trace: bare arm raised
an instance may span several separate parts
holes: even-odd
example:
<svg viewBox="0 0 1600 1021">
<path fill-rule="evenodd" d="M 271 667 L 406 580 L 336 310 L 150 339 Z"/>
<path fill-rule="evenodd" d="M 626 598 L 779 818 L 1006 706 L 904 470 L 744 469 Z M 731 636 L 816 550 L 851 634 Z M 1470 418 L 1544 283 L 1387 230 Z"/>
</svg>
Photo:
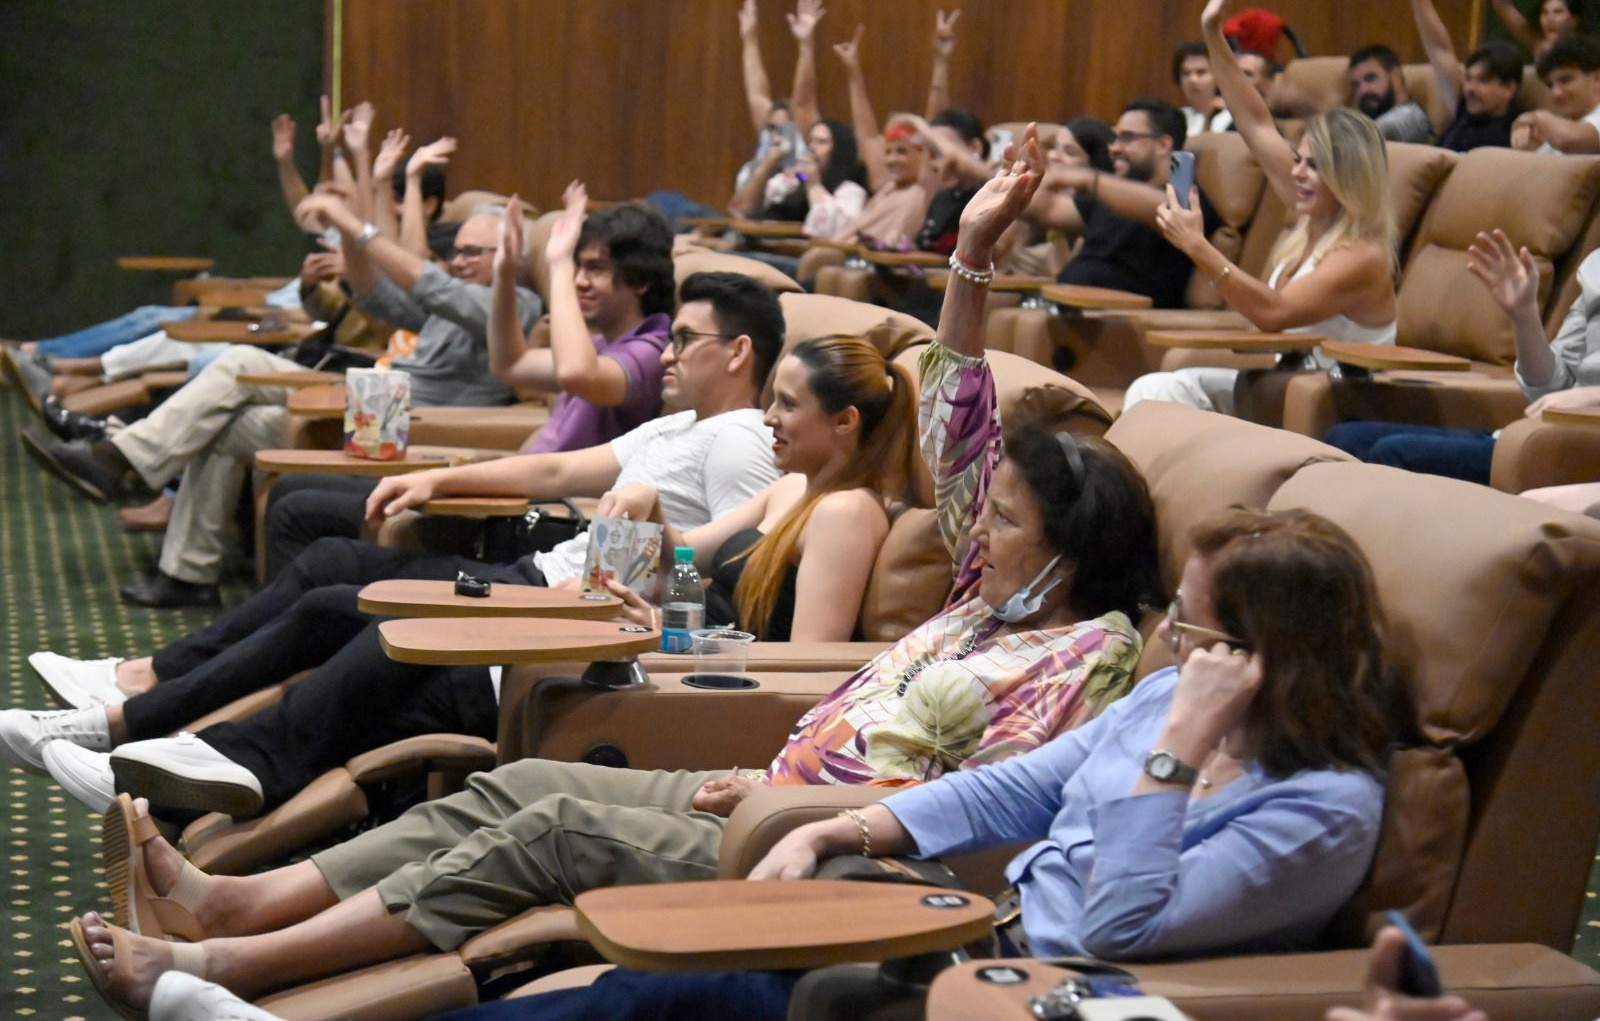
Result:
<svg viewBox="0 0 1600 1021">
<path fill-rule="evenodd" d="M 1433 70 L 1441 105 L 1453 114 L 1461 97 L 1464 69 L 1456 54 L 1447 28 L 1437 11 L 1433 0 L 1411 0 L 1413 16 L 1426 54 Z M 1441 130 L 1448 125 L 1435 123 L 1435 130 Z"/>
<path fill-rule="evenodd" d="M 792 115 L 797 128 L 804 136 L 819 119 L 815 49 L 815 28 L 826 12 L 819 0 L 797 0 L 796 11 L 788 15 L 788 23 L 797 43 L 797 57 L 790 99 Z"/>
<path fill-rule="evenodd" d="M 1294 204 L 1295 188 L 1292 176 L 1294 159 L 1293 150 L 1279 132 L 1265 101 L 1241 72 L 1222 30 L 1222 21 L 1230 0 L 1209 0 L 1202 14 L 1202 31 L 1207 47 L 1212 71 L 1220 92 L 1233 117 L 1235 128 L 1244 139 L 1280 200 L 1292 208 Z"/>
<path fill-rule="evenodd" d="M 936 24 L 934 38 L 934 58 L 929 90 L 925 108 L 925 117 L 931 119 L 950 105 L 950 70 L 956 43 L 955 24 L 962 12 L 959 7 L 946 14 L 943 10 L 936 11 Z"/>
</svg>

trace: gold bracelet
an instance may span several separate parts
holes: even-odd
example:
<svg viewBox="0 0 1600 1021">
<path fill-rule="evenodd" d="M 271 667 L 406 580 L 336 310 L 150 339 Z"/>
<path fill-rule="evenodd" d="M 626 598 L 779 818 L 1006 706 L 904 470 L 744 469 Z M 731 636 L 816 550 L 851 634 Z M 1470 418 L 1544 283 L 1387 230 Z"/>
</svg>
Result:
<svg viewBox="0 0 1600 1021">
<path fill-rule="evenodd" d="M 871 840 L 869 826 L 862 813 L 856 809 L 846 809 L 839 812 L 840 816 L 850 819 L 859 829 L 862 841 L 862 848 L 860 852 L 863 857 L 871 857 Z"/>
</svg>

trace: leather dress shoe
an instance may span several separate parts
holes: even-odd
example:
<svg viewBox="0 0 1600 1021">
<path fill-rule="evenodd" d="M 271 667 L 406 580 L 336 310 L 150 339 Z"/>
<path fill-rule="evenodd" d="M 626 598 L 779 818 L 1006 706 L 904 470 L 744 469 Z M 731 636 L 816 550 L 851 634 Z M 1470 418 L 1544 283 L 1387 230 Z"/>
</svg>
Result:
<svg viewBox="0 0 1600 1021">
<path fill-rule="evenodd" d="M 62 441 L 33 429 L 23 431 L 21 438 L 27 453 L 49 473 L 95 501 L 104 503 L 123 493 L 127 487 L 125 472 L 112 467 L 97 457 L 90 442 L 85 440 Z"/>
<path fill-rule="evenodd" d="M 124 603 L 152 608 L 179 608 L 190 607 L 213 608 L 220 606 L 219 588 L 213 584 L 190 583 L 167 575 L 158 570 L 121 586 L 120 593 Z"/>
<path fill-rule="evenodd" d="M 63 441 L 105 439 L 107 434 L 107 423 L 105 419 L 70 410 L 52 395 L 44 400 L 40 413 L 47 428 Z"/>
</svg>

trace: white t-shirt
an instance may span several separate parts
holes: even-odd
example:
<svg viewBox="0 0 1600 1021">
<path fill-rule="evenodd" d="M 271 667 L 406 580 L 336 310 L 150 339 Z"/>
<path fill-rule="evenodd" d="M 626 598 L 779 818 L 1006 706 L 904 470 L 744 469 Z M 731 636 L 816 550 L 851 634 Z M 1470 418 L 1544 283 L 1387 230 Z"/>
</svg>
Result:
<svg viewBox="0 0 1600 1021">
<path fill-rule="evenodd" d="M 691 410 L 652 420 L 611 441 L 611 450 L 621 468 L 613 488 L 637 484 L 653 486 L 659 493 L 664 517 L 680 530 L 698 527 L 744 503 L 780 476 L 772 460 L 772 434 L 762 422 L 763 412 L 748 407 L 699 421 Z M 535 563 L 550 584 L 581 576 L 588 543 L 586 532 L 534 557 Z"/>
<path fill-rule="evenodd" d="M 1587 123 L 1600 133 L 1600 106 L 1597 106 L 1581 119 L 1581 123 Z M 1541 153 L 1559 153 L 1560 151 L 1547 142 L 1541 145 L 1537 151 Z"/>
</svg>

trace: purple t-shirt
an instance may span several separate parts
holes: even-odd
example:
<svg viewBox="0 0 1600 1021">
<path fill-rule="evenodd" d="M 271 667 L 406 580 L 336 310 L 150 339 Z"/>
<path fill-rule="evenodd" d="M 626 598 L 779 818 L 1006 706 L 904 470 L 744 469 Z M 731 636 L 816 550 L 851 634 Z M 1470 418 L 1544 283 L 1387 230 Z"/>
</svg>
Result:
<svg viewBox="0 0 1600 1021">
<path fill-rule="evenodd" d="M 559 395 L 547 424 L 522 446 L 521 453 L 556 452 L 578 450 L 603 444 L 658 416 L 662 405 L 662 368 L 660 355 L 668 340 L 672 318 L 663 314 L 652 314 L 631 330 L 608 343 L 598 334 L 592 338 L 598 354 L 618 362 L 628 379 L 627 395 L 621 405 L 602 407 L 565 392 Z"/>
</svg>

